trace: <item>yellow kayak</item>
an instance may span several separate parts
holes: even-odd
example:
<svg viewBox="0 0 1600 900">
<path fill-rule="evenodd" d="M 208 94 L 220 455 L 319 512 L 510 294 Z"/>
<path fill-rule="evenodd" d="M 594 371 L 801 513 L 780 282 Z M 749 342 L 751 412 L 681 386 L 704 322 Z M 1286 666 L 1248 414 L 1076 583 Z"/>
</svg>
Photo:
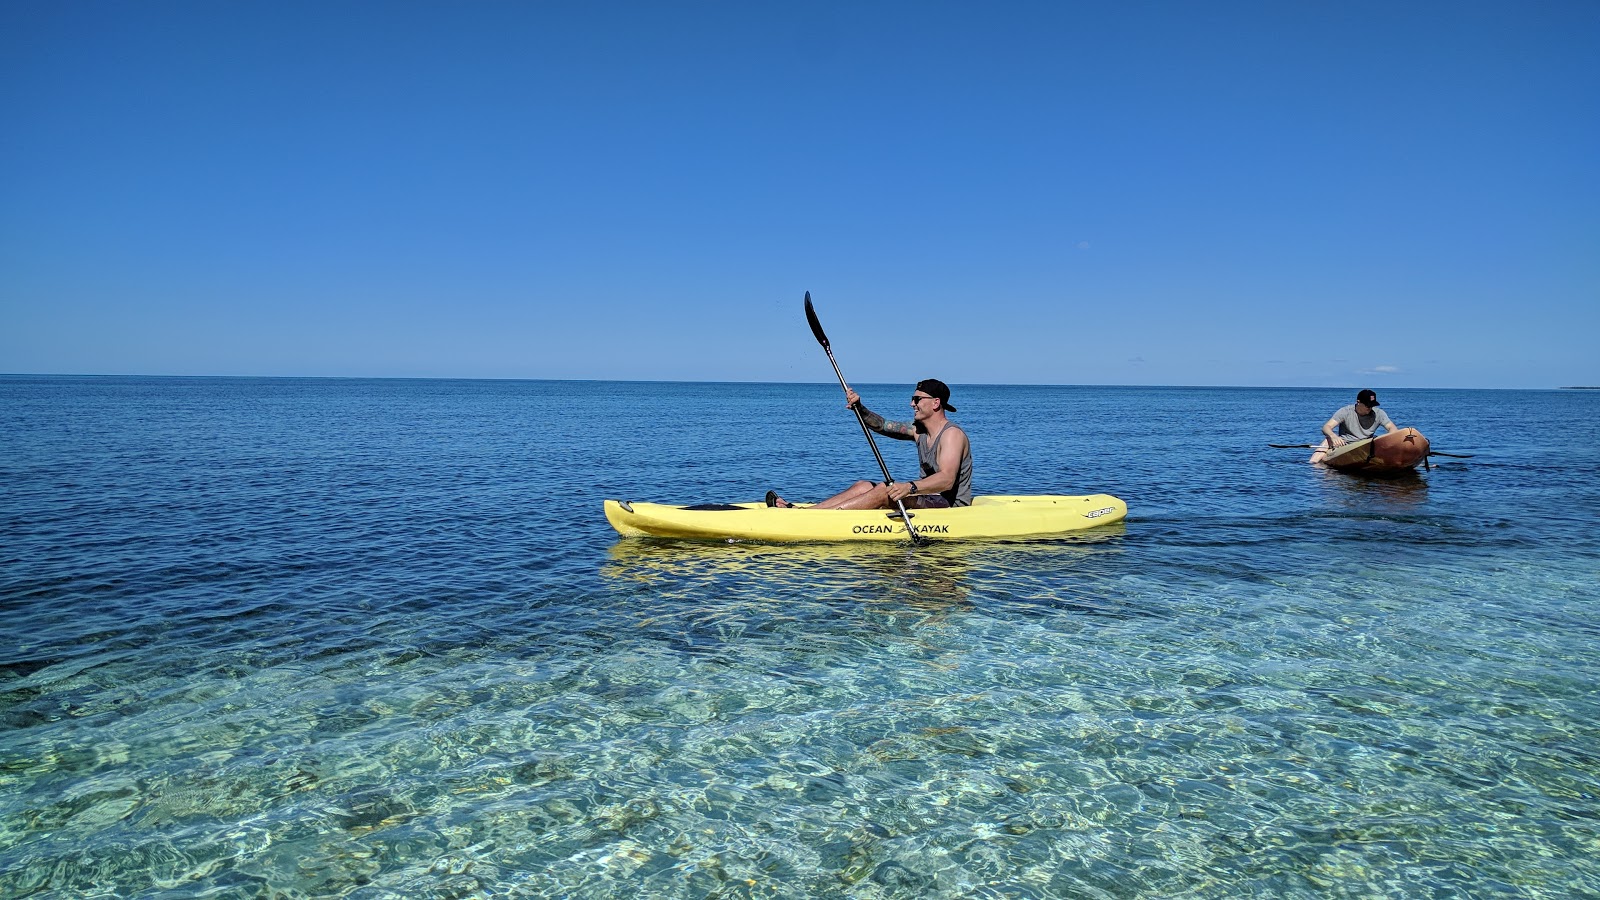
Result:
<svg viewBox="0 0 1600 900">
<path fill-rule="evenodd" d="M 904 541 L 908 537 L 897 510 L 821 510 L 800 506 L 792 508 L 771 508 L 760 502 L 690 506 L 608 500 L 603 504 L 608 522 L 624 537 L 737 540 L 781 542 L 810 541 Z M 977 496 L 970 507 L 911 510 L 912 523 L 920 536 L 933 540 L 1036 539 L 1054 537 L 1122 521 L 1128 512 L 1125 502 L 1113 496 L 1099 494 L 1080 496 L 1030 495 Z"/>
</svg>

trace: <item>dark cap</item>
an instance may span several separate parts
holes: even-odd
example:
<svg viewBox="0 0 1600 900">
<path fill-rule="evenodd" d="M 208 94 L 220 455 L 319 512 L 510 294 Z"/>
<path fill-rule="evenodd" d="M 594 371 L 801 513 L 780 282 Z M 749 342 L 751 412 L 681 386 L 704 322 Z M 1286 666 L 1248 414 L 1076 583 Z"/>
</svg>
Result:
<svg viewBox="0 0 1600 900">
<path fill-rule="evenodd" d="M 924 392 L 940 400 L 942 409 L 951 412 L 957 411 L 955 407 L 949 403 L 950 391 L 945 383 L 936 379 L 924 379 L 916 384 L 916 389 Z"/>
<path fill-rule="evenodd" d="M 1379 406 L 1379 402 L 1375 393 L 1370 389 L 1362 389 L 1357 396 L 1357 402 L 1374 408 Z"/>
</svg>

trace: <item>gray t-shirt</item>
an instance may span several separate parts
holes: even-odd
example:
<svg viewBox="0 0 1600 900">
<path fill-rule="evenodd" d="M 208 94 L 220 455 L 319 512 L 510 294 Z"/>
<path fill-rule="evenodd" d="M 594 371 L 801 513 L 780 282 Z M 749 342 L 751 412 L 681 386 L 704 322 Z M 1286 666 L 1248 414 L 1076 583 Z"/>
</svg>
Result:
<svg viewBox="0 0 1600 900">
<path fill-rule="evenodd" d="M 1333 416 L 1337 423 L 1336 433 L 1348 440 L 1359 440 L 1373 437 L 1380 426 L 1391 432 L 1397 430 L 1393 423 L 1381 408 L 1373 408 L 1372 413 L 1364 417 L 1357 414 L 1354 403 L 1341 408 Z"/>
</svg>

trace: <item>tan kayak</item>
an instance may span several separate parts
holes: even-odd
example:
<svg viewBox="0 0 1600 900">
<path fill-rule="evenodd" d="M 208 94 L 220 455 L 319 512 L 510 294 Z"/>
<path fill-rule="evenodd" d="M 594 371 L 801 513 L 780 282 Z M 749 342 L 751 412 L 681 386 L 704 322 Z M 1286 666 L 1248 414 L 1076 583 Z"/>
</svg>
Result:
<svg viewBox="0 0 1600 900">
<path fill-rule="evenodd" d="M 1430 446 L 1428 439 L 1415 428 L 1404 428 L 1372 438 L 1354 441 L 1328 451 L 1321 462 L 1328 467 L 1348 472 L 1364 474 L 1390 474 L 1412 470 L 1428 456 Z"/>
</svg>

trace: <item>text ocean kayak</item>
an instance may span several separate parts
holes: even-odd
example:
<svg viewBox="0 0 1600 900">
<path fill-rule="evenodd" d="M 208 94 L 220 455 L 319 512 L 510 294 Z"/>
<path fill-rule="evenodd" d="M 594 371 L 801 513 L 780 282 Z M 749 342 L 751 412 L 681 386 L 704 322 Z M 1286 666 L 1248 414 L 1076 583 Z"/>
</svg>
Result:
<svg viewBox="0 0 1600 900">
<path fill-rule="evenodd" d="M 818 510 L 805 507 L 771 508 L 762 503 L 691 506 L 605 500 L 604 507 L 607 520 L 623 537 L 742 540 L 781 542 L 808 541 L 905 541 L 907 534 L 896 510 Z M 920 536 L 935 540 L 1036 539 L 1053 537 L 1123 521 L 1128 510 L 1125 503 L 1114 496 L 1100 494 L 1083 496 L 1005 495 L 975 497 L 970 507 L 911 510 L 912 522 Z"/>
</svg>

